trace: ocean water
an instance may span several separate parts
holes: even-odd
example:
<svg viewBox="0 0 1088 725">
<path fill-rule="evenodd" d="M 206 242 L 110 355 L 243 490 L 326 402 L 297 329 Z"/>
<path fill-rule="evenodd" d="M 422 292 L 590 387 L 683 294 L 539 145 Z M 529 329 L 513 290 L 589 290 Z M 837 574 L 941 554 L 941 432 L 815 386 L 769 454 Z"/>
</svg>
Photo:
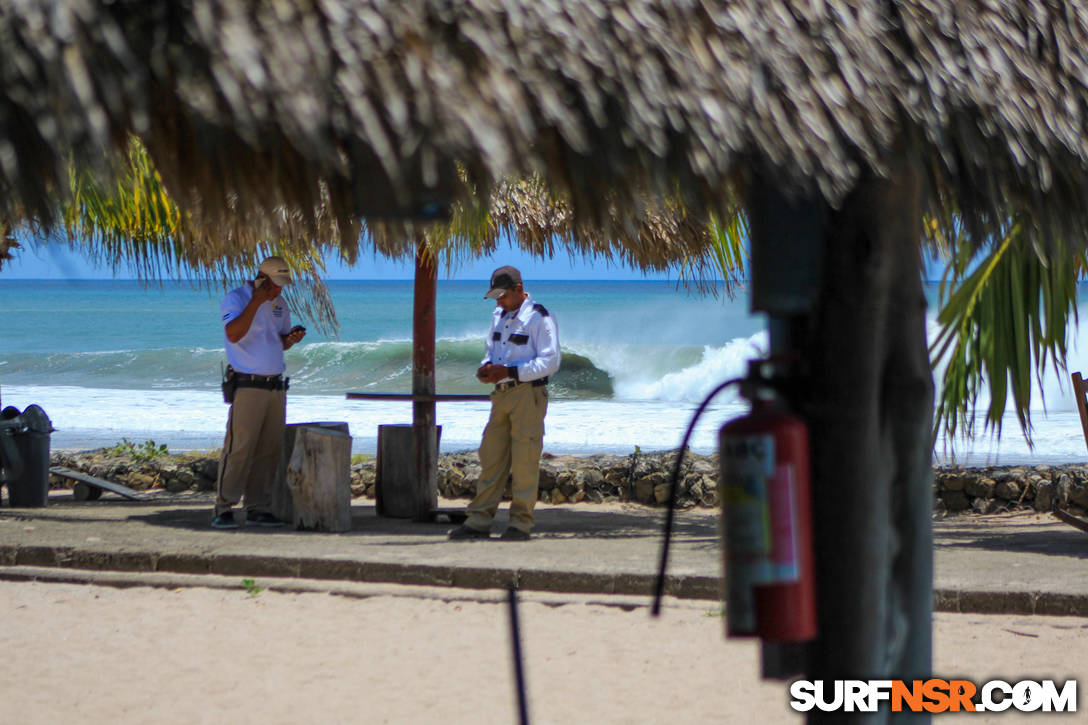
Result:
<svg viewBox="0 0 1088 725">
<path fill-rule="evenodd" d="M 180 283 L 146 286 L 134 281 L 46 281 L 0 280 L 0 399 L 5 406 L 41 405 L 54 422 L 53 448 L 77 449 L 150 438 L 175 450 L 211 448 L 221 443 L 227 412 L 219 393 L 220 368 L 224 360 L 218 305 L 220 295 Z M 542 281 L 529 284 L 529 291 L 557 318 L 565 364 L 552 383 L 544 450 L 556 453 L 628 452 L 676 447 L 696 406 L 718 382 L 744 374 L 748 360 L 766 353 L 763 316 L 750 314 L 746 297 L 702 296 L 668 282 Z M 306 340 L 285 354 L 291 383 L 287 421 L 348 421 L 357 452 L 374 452 L 378 424 L 409 423 L 412 411 L 408 402 L 346 401 L 344 392 L 410 392 L 412 282 L 400 281 L 331 281 L 329 286 L 340 325 L 336 338 L 318 334 L 312 325 Z M 955 441 L 955 460 L 967 463 L 1064 462 L 1088 458 L 1074 402 L 1063 379 L 1048 373 L 1043 379 L 1046 407 L 1038 397 L 1033 405 L 1035 448 L 1028 448 L 1014 419 L 1007 420 L 1002 438 Z M 488 388 L 474 380 L 493 303 L 482 298 L 483 281 L 438 281 L 436 382 L 439 393 L 486 393 Z M 489 407 L 483 402 L 438 403 L 443 452 L 477 447 Z M 727 390 L 709 407 L 692 440 L 695 451 L 713 451 L 718 426 L 747 409 L 743 401 Z M 1088 370 L 1088 357 L 1073 349 L 1070 370 Z M 941 439 L 935 449 L 940 459 L 949 460 L 948 442 Z"/>
</svg>

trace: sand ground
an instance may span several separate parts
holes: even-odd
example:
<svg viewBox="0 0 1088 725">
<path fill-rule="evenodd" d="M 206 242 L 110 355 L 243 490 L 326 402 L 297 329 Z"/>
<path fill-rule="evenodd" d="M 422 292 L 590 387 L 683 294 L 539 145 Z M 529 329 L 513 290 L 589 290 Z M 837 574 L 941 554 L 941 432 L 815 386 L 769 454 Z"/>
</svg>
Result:
<svg viewBox="0 0 1088 725">
<path fill-rule="evenodd" d="M 509 724 L 517 721 L 508 608 L 503 594 L 473 593 L 385 587 L 363 598 L 321 593 L 247 592 L 243 589 L 112 587 L 55 583 L 2 581 L 0 595 L 0 723 L 384 723 Z M 531 723 L 759 723 L 763 725 L 802 722 L 789 708 L 783 683 L 760 681 L 757 645 L 723 639 L 722 620 L 711 603 L 672 600 L 661 619 L 650 619 L 647 609 L 616 606 L 632 600 L 551 595 L 539 601 L 526 597 L 519 604 Z M 1072 678 L 1088 683 L 1088 618 L 939 614 L 935 621 L 935 673 L 974 680 Z M 968 715 L 940 717 L 938 722 L 1085 722 L 1084 706 L 1078 715 Z"/>
</svg>

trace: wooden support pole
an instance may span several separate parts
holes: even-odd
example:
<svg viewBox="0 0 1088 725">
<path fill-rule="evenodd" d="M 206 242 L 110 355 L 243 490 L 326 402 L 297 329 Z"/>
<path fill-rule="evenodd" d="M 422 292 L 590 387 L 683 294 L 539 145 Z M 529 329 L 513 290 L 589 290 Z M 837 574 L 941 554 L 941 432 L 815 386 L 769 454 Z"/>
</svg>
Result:
<svg viewBox="0 0 1088 725">
<path fill-rule="evenodd" d="M 414 286 L 413 337 L 413 365 L 412 388 L 413 396 L 435 396 L 436 281 L 438 276 L 434 254 L 425 249 L 423 242 L 418 240 Z M 430 511 L 437 506 L 437 446 L 435 401 L 417 398 L 413 403 L 413 456 L 416 466 L 415 488 L 416 510 L 414 517 L 416 521 L 430 521 Z"/>
</svg>

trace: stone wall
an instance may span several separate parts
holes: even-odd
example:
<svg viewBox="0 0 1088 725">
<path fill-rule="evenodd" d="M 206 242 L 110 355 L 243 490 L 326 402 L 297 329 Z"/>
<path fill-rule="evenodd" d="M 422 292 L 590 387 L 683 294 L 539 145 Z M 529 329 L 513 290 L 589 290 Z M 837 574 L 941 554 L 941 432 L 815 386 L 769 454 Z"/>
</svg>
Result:
<svg viewBox="0 0 1088 725">
<path fill-rule="evenodd" d="M 194 490 L 210 491 L 215 489 L 219 457 L 196 453 L 174 454 L 160 456 L 150 460 L 138 460 L 129 455 L 117 454 L 110 448 L 76 452 L 52 452 L 50 466 L 61 466 L 75 470 L 138 490 L 164 489 L 171 492 Z M 56 475 L 50 475 L 50 485 L 54 488 L 68 488 L 75 482 Z"/>
<path fill-rule="evenodd" d="M 1076 515 L 1083 515 L 1088 509 L 1088 465 L 1074 464 L 1061 466 L 1010 466 L 975 468 L 941 467 L 935 469 L 934 489 L 936 497 L 935 507 L 938 512 L 957 512 L 996 513 L 1027 508 L 1046 513 L 1060 507 Z"/>
<path fill-rule="evenodd" d="M 1049 511 L 1060 507 L 1080 516 L 1088 512 L 1088 465 L 1016 466 L 975 468 L 935 467 L 933 490 L 936 513 L 973 512 L 983 514 L 1022 509 Z M 674 452 L 638 453 L 627 455 L 556 456 L 545 454 L 541 463 L 539 500 L 552 503 L 603 502 L 632 502 L 660 506 L 667 501 L 668 483 L 675 460 Z M 218 457 L 193 453 L 162 456 L 145 462 L 101 450 L 76 453 L 59 452 L 52 455 L 52 464 L 68 467 L 140 490 L 163 489 L 173 492 L 215 489 Z M 678 502 L 681 507 L 717 507 L 717 457 L 688 454 L 684 460 Z M 481 469 L 475 452 L 443 454 L 438 461 L 438 483 L 440 496 L 455 499 L 469 499 Z M 374 498 L 375 459 L 370 458 L 351 464 L 352 496 Z M 53 475 L 50 483 L 56 487 L 68 487 L 72 482 Z"/>
<path fill-rule="evenodd" d="M 673 452 L 632 454 L 625 456 L 598 455 L 586 456 L 554 456 L 547 454 L 542 457 L 539 490 L 539 500 L 551 503 L 582 502 L 635 502 L 652 505 L 665 504 L 668 497 L 668 485 L 676 459 Z M 688 454 L 684 460 L 678 497 L 680 507 L 717 506 L 717 457 Z M 443 455 L 440 459 L 438 481 L 440 495 L 451 498 L 470 498 L 480 469 L 476 452 Z"/>
<path fill-rule="evenodd" d="M 676 458 L 673 452 L 622 455 L 558 456 L 544 454 L 541 464 L 539 500 L 553 503 L 576 502 L 634 502 L 657 505 L 667 501 L 668 481 Z M 71 468 L 139 490 L 164 489 L 173 492 L 192 490 L 215 490 L 218 457 L 198 454 L 181 454 L 160 456 L 152 460 L 138 461 L 107 448 L 76 453 L 56 451 L 51 458 L 51 465 Z M 717 458 L 690 454 L 685 458 L 678 502 L 684 507 L 717 505 Z M 438 464 L 439 495 L 449 498 L 470 498 L 481 469 L 476 452 L 442 454 Z M 369 458 L 351 465 L 352 494 L 357 497 L 374 497 L 375 461 Z M 71 481 L 54 475 L 50 485 L 60 488 L 70 487 Z"/>
</svg>

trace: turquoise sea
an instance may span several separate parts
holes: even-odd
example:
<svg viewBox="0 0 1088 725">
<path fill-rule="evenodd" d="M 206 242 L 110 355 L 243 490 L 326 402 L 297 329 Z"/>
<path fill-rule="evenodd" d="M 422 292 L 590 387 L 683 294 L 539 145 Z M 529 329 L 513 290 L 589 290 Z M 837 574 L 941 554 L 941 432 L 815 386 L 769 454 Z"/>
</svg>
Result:
<svg viewBox="0 0 1088 725">
<path fill-rule="evenodd" d="M 172 448 L 202 448 L 220 444 L 226 413 L 218 388 L 223 355 L 218 306 L 221 293 L 197 289 L 185 282 L 146 286 L 136 281 L 9 281 L 0 281 L 0 394 L 5 405 L 41 404 L 54 422 L 53 447 L 75 448 L 113 443 L 122 438 L 164 441 Z M 677 445 L 689 411 L 721 376 L 737 374 L 763 346 L 762 320 L 748 314 L 746 301 L 694 295 L 670 282 L 542 282 L 528 284 L 530 293 L 557 318 L 565 363 L 553 381 L 545 449 L 557 452 L 590 451 L 630 452 L 636 446 L 658 449 Z M 329 285 L 339 324 L 336 336 L 322 334 L 306 319 L 295 319 L 311 328 L 306 340 L 286 354 L 291 384 L 288 420 L 348 420 L 359 451 L 373 450 L 378 424 L 409 422 L 410 406 L 406 403 L 345 401 L 345 391 L 410 392 L 412 281 L 392 281 L 331 281 Z M 484 299 L 485 281 L 438 281 L 436 385 L 440 393 L 487 393 L 487 388 L 474 379 L 494 303 Z M 443 450 L 475 448 L 487 416 L 487 403 L 440 403 Z M 740 411 L 739 401 L 722 400 L 723 410 Z M 702 448 L 712 447 L 712 429 L 698 441 Z"/>
<path fill-rule="evenodd" d="M 93 280 L 60 281 L 0 280 L 0 397 L 4 406 L 42 405 L 54 423 L 53 448 L 84 448 L 130 440 L 154 439 L 178 450 L 219 446 L 227 412 L 218 390 L 223 342 L 217 307 L 221 293 L 198 289 L 186 282 L 147 286 L 135 281 Z M 540 281 L 527 284 L 528 290 L 558 321 L 565 365 L 553 380 L 544 450 L 556 453 L 654 451 L 676 446 L 697 403 L 720 381 L 743 374 L 747 361 L 767 350 L 763 318 L 748 312 L 748 299 L 700 295 L 668 281 Z M 410 392 L 412 281 L 331 281 L 329 285 L 339 324 L 336 336 L 319 334 L 313 324 L 294 315 L 311 333 L 286 355 L 291 384 L 288 421 L 347 420 L 358 452 L 373 452 L 378 424 L 410 422 L 408 403 L 346 401 L 345 391 Z M 438 281 L 436 382 L 439 393 L 485 393 L 488 389 L 474 379 L 494 302 L 482 299 L 485 281 Z M 1047 405 L 1035 404 L 1035 449 L 1028 449 L 1014 420 L 1007 421 L 1002 439 L 956 442 L 958 460 L 972 463 L 1083 460 L 1086 450 L 1072 399 L 1058 378 L 1049 375 L 1043 382 Z M 487 403 L 439 403 L 443 451 L 475 448 L 487 416 Z M 727 391 L 710 407 L 692 442 L 695 450 L 712 451 L 718 425 L 744 411 L 744 404 Z M 1074 350 L 1069 369 L 1079 370 L 1080 354 Z M 938 454 L 947 457 L 946 441 L 938 441 Z"/>
</svg>

